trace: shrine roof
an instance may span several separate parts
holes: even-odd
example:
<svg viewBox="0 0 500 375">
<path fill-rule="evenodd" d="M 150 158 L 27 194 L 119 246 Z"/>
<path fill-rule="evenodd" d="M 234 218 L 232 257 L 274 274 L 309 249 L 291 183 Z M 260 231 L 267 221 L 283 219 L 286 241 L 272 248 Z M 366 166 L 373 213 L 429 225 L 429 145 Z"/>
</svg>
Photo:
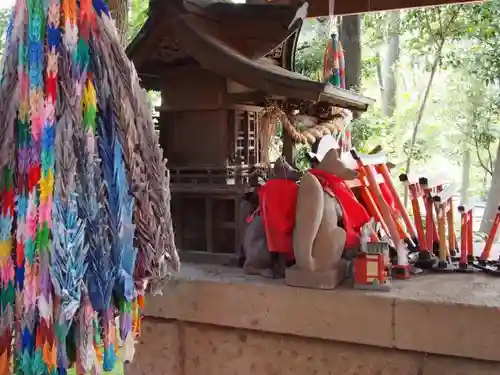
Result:
<svg viewBox="0 0 500 375">
<path fill-rule="evenodd" d="M 259 58 L 273 50 L 300 27 L 300 22 L 295 22 L 293 26 L 289 27 L 296 14 L 297 7 L 290 5 L 239 4 L 210 0 L 157 0 L 151 2 L 148 20 L 136 37 L 127 48 L 127 52 L 139 71 L 145 66 L 149 66 L 153 64 L 171 64 L 191 58 L 187 48 L 179 43 L 178 32 L 175 27 L 176 24 L 188 18 L 191 23 L 198 24 L 205 31 L 249 58 Z"/>
<path fill-rule="evenodd" d="M 291 99 L 313 102 L 324 102 L 345 108 L 365 111 L 373 100 L 325 83 L 313 81 L 299 74 L 274 65 L 261 58 L 293 33 L 295 29 L 287 27 L 295 16 L 296 9 L 289 5 L 265 5 L 216 3 L 205 0 L 158 0 L 150 17 L 136 39 L 132 42 L 127 51 L 144 82 L 156 80 L 163 70 L 174 64 L 184 63 L 188 60 L 195 61 L 205 69 L 266 94 Z M 168 53 L 161 52 L 168 47 Z M 238 42 L 245 39 L 245 43 Z"/>
<path fill-rule="evenodd" d="M 338 88 L 329 84 L 313 81 L 298 73 L 287 70 L 263 60 L 253 60 L 246 57 L 239 52 L 206 33 L 195 25 L 188 22 L 179 22 L 177 26 L 179 31 L 179 37 L 183 44 L 190 50 L 193 57 L 205 68 L 252 88 L 268 93 L 298 100 L 327 102 L 343 108 L 366 110 L 368 106 L 374 102 L 372 99 L 366 98 L 349 91 Z"/>
</svg>

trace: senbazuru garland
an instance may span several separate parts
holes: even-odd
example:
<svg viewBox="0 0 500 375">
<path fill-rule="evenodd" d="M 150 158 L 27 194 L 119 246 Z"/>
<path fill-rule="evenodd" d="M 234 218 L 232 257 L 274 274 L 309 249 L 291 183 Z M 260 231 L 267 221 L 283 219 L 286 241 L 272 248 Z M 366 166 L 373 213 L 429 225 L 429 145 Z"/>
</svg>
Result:
<svg viewBox="0 0 500 375">
<path fill-rule="evenodd" d="M 179 270 L 180 264 L 175 246 L 170 211 L 169 175 L 151 116 L 151 110 L 145 91 L 141 89 L 135 69 L 126 56 L 104 0 L 17 0 L 7 29 L 0 82 L 0 374 L 66 374 L 69 368 L 76 368 L 77 374 L 95 374 L 113 369 L 117 360 L 132 361 L 134 341 L 140 330 L 140 315 L 146 291 L 158 293 L 169 277 L 169 268 Z"/>
</svg>

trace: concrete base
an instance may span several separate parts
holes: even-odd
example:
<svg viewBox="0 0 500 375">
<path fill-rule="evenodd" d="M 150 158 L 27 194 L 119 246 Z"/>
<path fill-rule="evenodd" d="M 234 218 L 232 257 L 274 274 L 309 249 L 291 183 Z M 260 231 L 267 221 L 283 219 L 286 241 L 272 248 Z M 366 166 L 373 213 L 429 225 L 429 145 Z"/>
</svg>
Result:
<svg viewBox="0 0 500 375">
<path fill-rule="evenodd" d="M 377 374 L 390 375 L 498 375 L 500 363 L 443 356 L 385 348 L 314 339 L 252 330 L 244 330 L 203 324 L 154 320 L 146 318 L 143 323 L 143 334 L 135 356 L 134 362 L 125 366 L 125 375 L 314 375 L 373 375 Z"/>
<path fill-rule="evenodd" d="M 376 291 L 389 292 L 391 289 L 391 282 L 386 283 L 388 284 L 380 284 L 376 285 L 370 284 L 358 284 L 354 283 L 353 286 L 355 289 Z"/>
<path fill-rule="evenodd" d="M 482 274 L 430 274 L 404 281 L 393 280 L 391 292 L 384 293 L 356 290 L 344 284 L 332 291 L 294 288 L 286 286 L 282 280 L 266 280 L 259 276 L 244 275 L 241 269 L 187 264 L 167 285 L 162 296 L 148 297 L 142 332 L 133 363 L 125 368 L 126 375 L 344 375 L 499 375 L 500 353 L 498 346 L 500 295 L 500 279 Z"/>
<path fill-rule="evenodd" d="M 331 270 L 315 272 L 300 269 L 296 266 L 292 266 L 286 270 L 285 279 L 285 283 L 290 286 L 305 288 L 316 289 L 330 290 L 334 289 L 346 279 L 346 265 L 344 261 L 341 261 L 337 267 Z"/>
</svg>

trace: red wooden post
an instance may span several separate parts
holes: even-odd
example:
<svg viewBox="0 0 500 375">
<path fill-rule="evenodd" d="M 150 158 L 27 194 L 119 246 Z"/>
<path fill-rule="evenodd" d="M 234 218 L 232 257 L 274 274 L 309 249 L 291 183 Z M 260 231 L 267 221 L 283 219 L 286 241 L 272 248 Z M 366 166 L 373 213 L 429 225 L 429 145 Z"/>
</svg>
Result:
<svg viewBox="0 0 500 375">
<path fill-rule="evenodd" d="M 438 232 L 440 236 L 439 247 L 439 259 L 438 268 L 446 268 L 447 264 L 448 256 L 448 250 L 446 241 L 445 236 L 446 238 L 445 231 L 446 227 L 445 210 L 444 204 L 439 204 L 439 202 L 436 206 L 436 212 L 437 220 Z"/>
<path fill-rule="evenodd" d="M 433 200 L 432 196 L 436 193 L 442 192 L 442 183 L 436 184 L 430 183 L 429 179 L 425 177 L 421 177 L 419 180 L 419 183 L 423 191 L 423 198 L 425 203 L 426 211 L 426 245 L 429 251 L 433 252 L 434 248 L 439 248 L 440 238 L 436 225 L 436 221 L 434 219 L 433 211 L 434 209 L 433 204 Z"/>
<path fill-rule="evenodd" d="M 467 223 L 469 215 L 467 211 L 466 213 L 463 206 L 459 206 L 459 211 L 461 215 L 461 249 L 460 266 L 465 265 L 465 267 L 468 263 L 468 242 L 467 235 L 468 227 Z"/>
<path fill-rule="evenodd" d="M 382 200 L 387 204 L 389 215 L 398 233 L 399 239 L 404 239 L 410 247 L 415 248 L 415 230 L 392 182 L 387 165 L 386 158 L 383 152 L 372 153 L 368 155 L 362 155 L 353 150 L 351 154 L 356 153 L 356 157 L 353 157 L 357 164 L 357 170 L 360 174 L 359 183 L 361 186 L 361 195 L 369 212 L 376 220 L 382 224 L 384 231 L 390 235 L 389 218 L 384 212 L 384 208 L 380 206 L 377 196 L 380 191 Z M 391 198 L 391 202 L 389 205 L 389 200 L 388 194 Z M 375 181 L 374 185 L 369 181 Z"/>
<path fill-rule="evenodd" d="M 409 216 L 393 183 L 388 169 L 386 163 L 377 165 L 377 170 L 382 176 L 385 182 L 394 198 L 396 206 L 406 226 L 406 230 L 411 237 L 413 241 L 417 240 L 417 233 Z"/>
<path fill-rule="evenodd" d="M 376 221 L 380 223 L 385 233 L 389 233 L 387 226 L 369 190 L 364 180 L 366 179 L 364 170 L 358 170 L 358 177 L 360 182 L 360 186 L 358 186 L 361 197 L 365 205 L 368 212 Z"/>
<path fill-rule="evenodd" d="M 473 218 L 473 209 L 471 208 L 468 213 L 467 230 L 467 237 L 468 247 L 467 245 L 468 253 L 468 262 L 472 262 L 475 259 L 474 250 L 473 227 L 474 223 Z"/>
<path fill-rule="evenodd" d="M 425 240 L 424 229 L 422 223 L 422 216 L 421 216 L 419 200 L 418 199 L 420 195 L 420 189 L 418 184 L 413 183 L 409 185 L 409 189 L 411 196 L 411 201 L 415 224 L 417 232 L 418 240 L 420 246 L 425 246 Z"/>
<path fill-rule="evenodd" d="M 411 204 L 414 221 L 414 226 L 413 226 L 416 230 L 416 236 L 413 241 L 418 242 L 418 249 L 423 251 L 426 247 L 426 240 L 425 233 L 423 228 L 421 211 L 420 210 L 419 198 L 421 197 L 421 190 L 419 184 L 415 181 L 411 180 L 407 174 L 401 174 L 399 178 L 406 188 L 410 197 Z"/>
<path fill-rule="evenodd" d="M 453 207 L 454 209 L 453 200 L 451 196 L 447 204 L 447 214 L 446 212 L 447 218 L 448 238 L 448 242 L 449 252 L 451 257 L 455 257 L 456 256 L 457 242 L 455 231 L 454 216 Z"/>
<path fill-rule="evenodd" d="M 432 197 L 436 211 L 437 220 L 437 224 L 439 232 L 439 256 L 438 269 L 444 271 L 452 271 L 454 268 L 451 263 L 452 250 L 454 250 L 455 242 L 454 244 L 455 236 L 453 222 L 453 216 L 451 211 L 452 207 L 452 200 L 457 190 L 453 184 L 451 184 L 444 189 L 441 184 L 437 189 L 437 194 Z"/>
<path fill-rule="evenodd" d="M 484 249 L 480 257 L 481 262 L 482 261 L 486 261 L 490 258 L 492 246 L 495 239 L 498 228 L 500 224 L 500 205 L 497 210 L 497 213 L 493 222 L 492 226 L 488 235 L 488 238 Z"/>
<path fill-rule="evenodd" d="M 394 267 L 395 271 L 395 277 L 408 278 L 409 274 L 408 264 L 405 252 L 402 246 L 400 237 L 396 226 L 392 217 L 390 208 L 384 199 L 381 191 L 375 177 L 371 165 L 365 166 L 356 150 L 352 149 L 351 154 L 358 166 L 358 170 L 363 172 L 368 181 L 370 193 L 371 193 L 377 206 L 380 210 L 380 212 L 387 226 L 389 234 L 393 242 L 398 254 L 397 266 Z"/>
<path fill-rule="evenodd" d="M 431 189 L 423 189 L 424 193 L 424 197 L 423 197 L 425 205 L 426 211 L 426 218 L 425 222 L 426 228 L 426 248 L 429 252 L 433 253 L 434 244 L 434 240 L 436 232 L 435 229 L 433 210 L 433 204 L 431 196 Z"/>
<path fill-rule="evenodd" d="M 467 205 L 463 204 L 458 207 L 458 210 L 461 216 L 461 250 L 459 265 L 459 271 L 464 272 L 473 272 L 473 268 L 468 264 L 473 261 L 473 227 L 472 214 L 474 205 L 472 204 Z"/>
<path fill-rule="evenodd" d="M 362 162 L 359 156 L 355 150 L 351 150 L 351 154 L 356 161 L 358 166 L 358 170 L 362 171 L 368 182 L 369 186 L 368 190 L 369 190 L 377 206 L 380 210 L 381 215 L 386 225 L 388 230 L 388 234 L 390 235 L 395 247 L 398 248 L 400 245 L 400 239 L 398 231 L 396 226 L 392 218 L 387 202 L 384 200 L 375 177 L 371 168 L 371 166 L 365 166 Z"/>
</svg>

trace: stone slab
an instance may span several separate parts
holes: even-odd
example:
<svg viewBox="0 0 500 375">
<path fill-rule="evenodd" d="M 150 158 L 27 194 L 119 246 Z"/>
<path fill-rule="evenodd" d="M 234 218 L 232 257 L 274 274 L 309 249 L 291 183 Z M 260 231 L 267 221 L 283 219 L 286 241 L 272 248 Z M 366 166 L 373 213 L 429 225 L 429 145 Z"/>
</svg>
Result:
<svg viewBox="0 0 500 375">
<path fill-rule="evenodd" d="M 342 285 L 334 290 L 320 290 L 297 288 L 286 286 L 283 280 L 270 280 L 257 276 L 244 275 L 241 269 L 212 266 L 184 265 L 183 272 L 168 283 L 163 296 L 149 297 L 146 302 L 146 315 L 159 318 L 174 319 L 185 322 L 209 324 L 217 326 L 283 334 L 383 347 L 398 348 L 406 350 L 487 360 L 500 361 L 500 354 L 495 345 L 500 329 L 498 315 L 500 311 L 500 279 L 484 275 L 452 274 L 432 274 L 414 277 L 407 281 L 393 280 L 391 292 L 384 293 L 358 290 Z"/>
<path fill-rule="evenodd" d="M 182 375 L 183 357 L 183 341 L 181 326 L 175 322 L 153 321 L 147 319 L 143 319 L 141 336 L 136 345 L 136 350 L 133 363 L 125 365 L 125 374 L 130 375 Z"/>
<path fill-rule="evenodd" d="M 383 296 L 399 300 L 417 301 L 423 304 L 428 303 L 443 303 L 456 305 L 458 307 L 465 305 L 476 306 L 483 308 L 489 307 L 500 308 L 500 278 L 487 275 L 482 273 L 474 274 L 468 274 L 456 273 L 452 274 L 433 273 L 414 276 L 408 280 L 393 280 L 391 292 Z"/>
<path fill-rule="evenodd" d="M 481 361 L 462 358 L 458 358 L 434 356 L 426 356 L 422 364 L 422 368 L 421 375 L 498 375 L 500 371 L 500 364 L 497 362 Z"/>
<path fill-rule="evenodd" d="M 285 279 L 285 283 L 290 286 L 314 289 L 333 290 L 346 279 L 346 266 L 344 262 L 338 266 L 339 267 L 329 270 L 314 272 L 307 270 L 300 269 L 296 266 L 291 267 L 286 269 Z"/>
<path fill-rule="evenodd" d="M 252 331 L 230 329 L 212 326 L 189 324 L 186 328 L 185 337 L 186 349 L 185 375 L 355 375 L 372 375 L 376 374 L 393 375 L 419 375 L 421 356 L 420 354 L 360 345 L 345 344 L 337 342 L 311 339 Z"/>
<path fill-rule="evenodd" d="M 464 305 L 460 306 L 447 303 L 435 303 L 423 304 L 418 301 L 411 301 L 397 300 L 395 306 L 395 347 L 402 349 L 486 360 L 500 361 L 500 353 L 498 349 L 498 344 L 500 337 L 500 312 L 498 308 L 471 306 Z M 497 368 L 500 374 L 500 363 Z"/>
<path fill-rule="evenodd" d="M 145 318 L 143 335 L 137 348 L 137 354 L 133 364 L 126 366 L 125 375 L 253 375 L 257 374 L 280 375 L 372 375 L 378 374 L 391 375 L 498 375 L 500 363 L 455 357 L 432 355 L 395 349 L 352 344 L 256 331 L 193 323 Z"/>
<path fill-rule="evenodd" d="M 283 280 L 271 280 L 234 273 L 234 269 L 228 269 L 226 274 L 214 278 L 203 272 L 194 271 L 195 277 L 172 279 L 164 290 L 164 296 L 147 297 L 145 314 L 152 317 L 169 319 L 270 332 L 388 347 L 393 345 L 392 327 L 393 311 L 393 301 L 368 295 L 362 292 L 354 293 L 349 289 L 339 288 L 332 291 L 305 289 L 286 286 Z M 375 325 L 374 314 L 377 316 Z"/>
</svg>

